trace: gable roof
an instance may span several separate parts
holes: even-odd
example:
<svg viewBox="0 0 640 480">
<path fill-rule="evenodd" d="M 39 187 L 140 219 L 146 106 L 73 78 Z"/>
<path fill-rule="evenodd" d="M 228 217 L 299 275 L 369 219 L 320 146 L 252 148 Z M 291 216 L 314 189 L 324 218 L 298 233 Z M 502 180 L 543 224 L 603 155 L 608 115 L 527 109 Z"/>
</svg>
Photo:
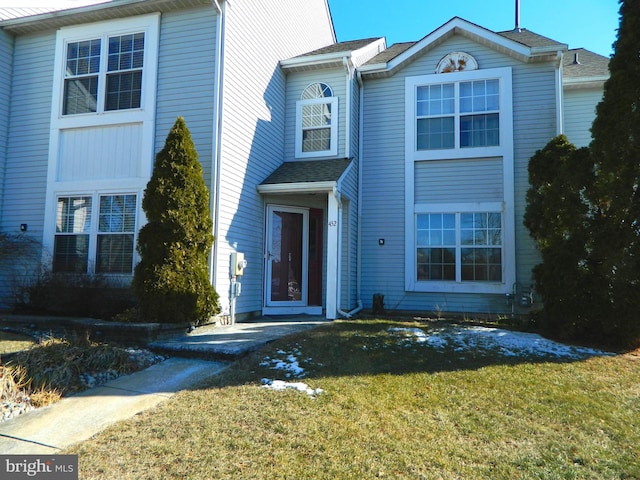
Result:
<svg viewBox="0 0 640 480">
<path fill-rule="evenodd" d="M 345 158 L 343 159 L 336 159 L 286 162 L 281 165 L 258 186 L 258 191 L 261 193 L 278 192 L 283 193 L 290 192 L 313 191 L 327 191 L 337 187 L 340 180 L 351 164 L 351 160 Z"/>
<path fill-rule="evenodd" d="M 483 45 L 506 54 L 524 62 L 531 62 L 551 59 L 556 56 L 558 51 L 567 51 L 567 45 L 523 29 L 500 33 L 491 31 L 459 17 L 455 17 L 450 20 L 420 40 L 412 44 L 402 44 L 392 53 L 384 52 L 371 59 L 360 69 L 363 75 L 370 76 L 390 76 L 396 71 L 454 35 L 461 35 Z"/>
<path fill-rule="evenodd" d="M 371 58 L 386 49 L 386 43 L 384 37 L 378 37 L 334 43 L 313 51 L 284 60 L 280 62 L 281 68 L 286 71 L 298 71 L 313 70 L 321 68 L 333 68 L 342 67 L 346 58 L 355 66 L 359 66 L 365 63 Z"/>
</svg>

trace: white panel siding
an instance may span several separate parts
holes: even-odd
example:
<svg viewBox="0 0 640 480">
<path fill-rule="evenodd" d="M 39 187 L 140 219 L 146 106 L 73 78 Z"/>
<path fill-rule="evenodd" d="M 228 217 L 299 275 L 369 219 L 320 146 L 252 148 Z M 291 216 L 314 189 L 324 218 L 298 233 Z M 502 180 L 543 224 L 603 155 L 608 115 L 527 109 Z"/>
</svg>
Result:
<svg viewBox="0 0 640 480">
<path fill-rule="evenodd" d="M 60 132 L 57 181 L 104 180 L 141 177 L 141 154 L 142 124 L 70 129 Z"/>
<path fill-rule="evenodd" d="M 370 80 L 365 79 L 363 133 L 362 262 L 362 298 L 365 308 L 371 308 L 373 293 L 385 294 L 386 309 L 433 312 L 437 310 L 464 312 L 505 312 L 511 309 L 500 295 L 483 295 L 405 292 L 404 287 L 405 240 L 404 153 L 405 132 L 404 91 L 405 76 L 432 74 L 439 60 L 450 51 L 465 51 L 476 57 L 480 69 L 504 67 L 512 67 L 514 134 L 515 223 L 517 275 L 518 281 L 528 285 L 531 280 L 531 269 L 537 260 L 535 250 L 527 231 L 522 225 L 526 191 L 528 187 L 527 166 L 529 158 L 556 134 L 555 80 L 553 64 L 522 64 L 512 58 L 459 36 L 454 36 L 431 50 L 389 78 Z M 475 179 L 467 175 L 466 162 L 455 165 L 446 163 L 416 166 L 417 202 L 436 201 L 436 197 L 442 197 L 442 202 L 479 200 L 493 200 L 502 195 L 500 180 L 490 181 L 492 173 L 501 175 L 501 171 L 496 171 L 497 163 L 489 162 L 483 172 L 474 171 Z M 441 181 L 456 185 L 457 193 L 434 184 L 431 192 L 421 186 L 429 182 L 428 175 L 439 175 Z M 454 167 L 448 180 L 444 175 L 449 167 Z M 384 246 L 377 244 L 382 237 L 385 241 Z M 463 190 L 470 194 L 460 198 Z"/>
<path fill-rule="evenodd" d="M 334 40 L 325 0 L 284 0 L 276 3 L 248 0 L 226 3 L 227 18 L 225 44 L 223 127 L 222 143 L 220 209 L 218 220 L 218 260 L 216 288 L 224 308 L 228 307 L 229 285 L 229 256 L 236 242 L 238 250 L 244 252 L 249 265 L 242 280 L 242 294 L 237 301 L 237 313 L 258 312 L 262 306 L 264 202 L 255 189 L 283 160 L 284 126 L 284 106 L 285 78 L 278 66 L 279 61 L 331 44 Z"/>
<path fill-rule="evenodd" d="M 481 159 L 415 162 L 415 203 L 463 203 L 485 201 L 503 201 L 503 188 L 502 158 L 494 158 L 492 159 Z"/>
<path fill-rule="evenodd" d="M 563 112 L 564 118 L 564 131 L 569 141 L 577 147 L 581 147 L 588 146 L 592 139 L 590 132 L 591 127 L 596 115 L 596 106 L 602 99 L 602 89 L 565 89 L 563 98 L 564 104 Z"/>
</svg>

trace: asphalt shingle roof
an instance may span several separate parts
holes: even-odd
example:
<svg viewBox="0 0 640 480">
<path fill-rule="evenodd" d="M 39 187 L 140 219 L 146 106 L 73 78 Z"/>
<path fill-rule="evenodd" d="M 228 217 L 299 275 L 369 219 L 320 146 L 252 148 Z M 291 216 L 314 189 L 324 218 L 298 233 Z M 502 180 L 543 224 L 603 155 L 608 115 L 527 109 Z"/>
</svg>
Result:
<svg viewBox="0 0 640 480">
<path fill-rule="evenodd" d="M 563 77 L 568 78 L 595 77 L 603 77 L 609 75 L 609 58 L 600 55 L 585 49 L 580 48 L 578 49 L 571 49 L 565 54 L 563 62 Z"/>
<path fill-rule="evenodd" d="M 566 44 L 548 38 L 525 29 L 518 29 L 509 31 L 497 32 L 499 35 L 522 44 L 530 48 L 540 47 L 561 46 Z"/>
<path fill-rule="evenodd" d="M 263 181 L 261 185 L 276 184 L 316 182 L 338 181 L 345 172 L 351 161 L 348 159 L 336 159 L 332 160 L 299 161 L 291 162 L 285 162 Z"/>
<path fill-rule="evenodd" d="M 335 53 L 357 50 L 366 46 L 379 39 L 379 37 L 375 38 L 371 38 L 339 42 L 298 56 L 294 58 Z"/>
</svg>

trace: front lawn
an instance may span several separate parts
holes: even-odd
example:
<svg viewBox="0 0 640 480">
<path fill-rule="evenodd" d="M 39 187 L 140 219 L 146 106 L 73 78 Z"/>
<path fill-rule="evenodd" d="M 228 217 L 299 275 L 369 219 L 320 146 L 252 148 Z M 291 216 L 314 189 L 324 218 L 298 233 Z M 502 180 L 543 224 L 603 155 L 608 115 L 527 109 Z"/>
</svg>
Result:
<svg viewBox="0 0 640 480">
<path fill-rule="evenodd" d="M 601 479 L 640 478 L 640 360 L 627 355 L 600 355 L 593 351 L 549 343 L 539 337 L 467 326 L 443 328 L 441 324 L 376 321 L 341 321 L 277 341 L 242 360 L 198 390 L 181 392 L 159 407 L 114 426 L 94 438 L 64 453 L 78 453 L 81 479 L 357 479 L 380 478 Z"/>
</svg>

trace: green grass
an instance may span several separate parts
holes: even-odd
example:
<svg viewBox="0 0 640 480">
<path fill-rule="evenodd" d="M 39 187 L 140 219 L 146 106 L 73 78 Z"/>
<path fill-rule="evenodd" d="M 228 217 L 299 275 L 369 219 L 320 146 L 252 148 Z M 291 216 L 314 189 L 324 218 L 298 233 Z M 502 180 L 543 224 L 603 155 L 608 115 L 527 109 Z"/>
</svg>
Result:
<svg viewBox="0 0 640 480">
<path fill-rule="evenodd" d="M 494 351 L 435 350 L 425 344 L 401 342 L 387 329 L 398 326 L 431 328 L 425 325 L 378 321 L 344 321 L 282 339 L 240 361 L 199 389 L 181 392 L 157 408 L 119 424 L 66 452 L 79 454 L 80 479 L 366 479 L 370 478 L 461 479 L 621 479 L 640 478 L 640 360 L 630 356 L 596 357 L 579 361 L 502 357 Z M 262 377 L 285 379 L 283 372 L 274 371 L 265 359 L 287 357 L 279 352 L 294 353 L 305 371 L 305 378 L 293 379 L 325 391 L 314 397 L 292 390 L 279 392 L 261 388 Z"/>
<path fill-rule="evenodd" d="M 30 348 L 35 342 L 33 338 L 26 335 L 4 331 L 0 331 L 0 359 L 3 355 L 12 354 Z"/>
</svg>

